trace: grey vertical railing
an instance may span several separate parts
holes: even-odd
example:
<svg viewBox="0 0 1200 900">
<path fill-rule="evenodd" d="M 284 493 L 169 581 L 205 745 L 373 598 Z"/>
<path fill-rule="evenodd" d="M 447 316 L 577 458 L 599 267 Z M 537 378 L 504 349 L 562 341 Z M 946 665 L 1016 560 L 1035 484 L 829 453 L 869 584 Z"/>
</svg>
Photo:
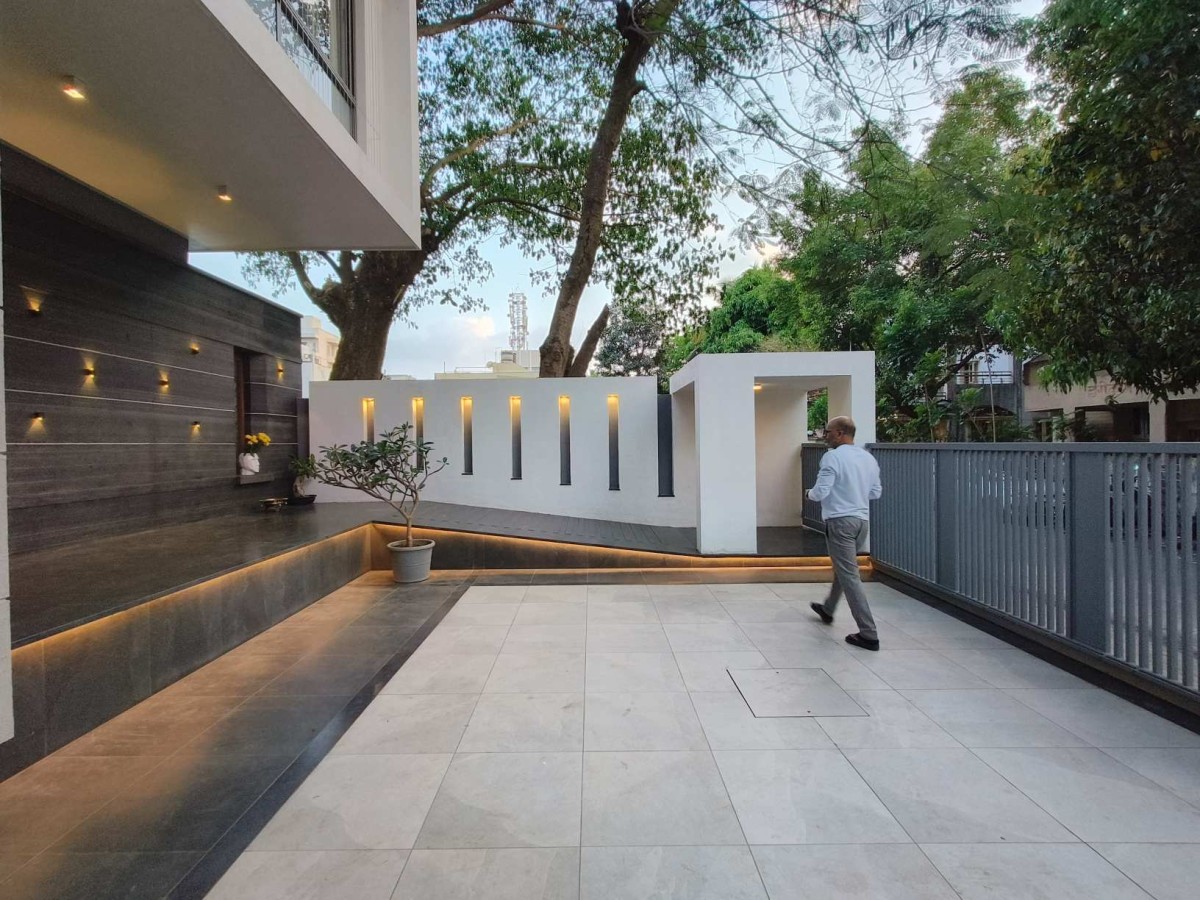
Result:
<svg viewBox="0 0 1200 900">
<path fill-rule="evenodd" d="M 808 499 L 808 491 L 816 481 L 819 472 L 822 455 L 829 449 L 823 444 L 813 443 L 804 443 L 801 448 L 802 492 L 802 524 L 807 527 L 824 532 L 824 523 L 821 516 L 821 507 L 819 502 Z"/>
<path fill-rule="evenodd" d="M 885 493 L 872 510 L 872 558 L 882 568 L 1032 626 L 1144 674 L 1192 692 L 1200 691 L 1200 656 L 1197 633 L 1200 610 L 1200 560 L 1198 526 L 1200 511 L 1200 444 L 1100 444 L 928 445 L 877 445 L 871 449 L 880 463 Z"/>
</svg>

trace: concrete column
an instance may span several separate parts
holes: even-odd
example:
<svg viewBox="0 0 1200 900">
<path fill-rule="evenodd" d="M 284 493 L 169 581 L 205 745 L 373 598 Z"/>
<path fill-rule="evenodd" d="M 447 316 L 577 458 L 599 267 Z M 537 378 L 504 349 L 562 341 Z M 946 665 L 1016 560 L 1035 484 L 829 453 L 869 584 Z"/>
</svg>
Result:
<svg viewBox="0 0 1200 900">
<path fill-rule="evenodd" d="M 1151 443 L 1167 442 L 1167 402 L 1149 402 L 1149 424 L 1148 435 Z"/>
<path fill-rule="evenodd" d="M 838 376 L 830 379 L 828 387 L 829 407 L 830 418 L 837 416 L 849 416 L 855 420 L 857 426 L 856 443 L 863 445 L 873 443 L 876 439 L 875 408 L 875 385 L 873 377 L 852 378 L 851 376 Z"/>
<path fill-rule="evenodd" d="M 722 373 L 718 378 L 713 373 L 700 372 L 695 385 L 695 435 L 697 478 L 697 535 L 700 552 L 704 554 L 736 554 L 757 552 L 757 493 L 756 489 L 754 380 L 752 375 Z"/>
<path fill-rule="evenodd" d="M 6 436 L 0 433 L 0 742 L 8 740 L 14 736 L 13 693 L 9 587 L 7 464 L 7 449 Z M 13 300 L 4 295 L 0 311 L 0 422 L 6 421 L 4 401 L 4 310 Z M 2 242 L 3 235 L 2 216 L 0 213 L 0 277 L 3 273 Z"/>
<path fill-rule="evenodd" d="M 756 394 L 756 442 L 755 449 L 757 492 L 757 525 L 762 526 L 797 526 L 801 525 L 802 493 L 801 447 L 807 436 L 807 395 L 804 390 L 785 383 L 767 383 Z"/>
</svg>

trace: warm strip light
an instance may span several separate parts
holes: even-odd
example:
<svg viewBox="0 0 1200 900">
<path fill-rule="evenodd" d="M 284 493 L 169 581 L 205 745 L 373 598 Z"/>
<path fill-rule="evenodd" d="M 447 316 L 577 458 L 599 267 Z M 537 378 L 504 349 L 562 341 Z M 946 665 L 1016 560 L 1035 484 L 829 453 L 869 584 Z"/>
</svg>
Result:
<svg viewBox="0 0 1200 900">
<path fill-rule="evenodd" d="M 70 98 L 77 101 L 81 101 L 86 99 L 86 88 L 82 80 L 72 76 L 66 76 L 63 81 L 61 89 L 64 94 Z"/>
<path fill-rule="evenodd" d="M 512 480 L 522 480 L 522 429 L 521 406 L 522 401 L 520 396 L 510 396 L 510 419 L 512 466 Z"/>
<path fill-rule="evenodd" d="M 463 453 L 463 475 L 473 475 L 473 398 L 468 396 L 462 396 L 460 400 L 462 427 Z"/>
<path fill-rule="evenodd" d="M 761 391 L 763 388 L 763 384 L 759 384 L 755 383 L 753 388 L 755 392 Z"/>
<path fill-rule="evenodd" d="M 362 398 L 362 413 L 364 442 L 374 443 L 375 439 L 375 398 Z"/>
<path fill-rule="evenodd" d="M 229 191 L 228 186 L 222 185 L 217 188 L 217 197 L 221 202 L 230 203 L 233 201 L 233 197 Z"/>
</svg>

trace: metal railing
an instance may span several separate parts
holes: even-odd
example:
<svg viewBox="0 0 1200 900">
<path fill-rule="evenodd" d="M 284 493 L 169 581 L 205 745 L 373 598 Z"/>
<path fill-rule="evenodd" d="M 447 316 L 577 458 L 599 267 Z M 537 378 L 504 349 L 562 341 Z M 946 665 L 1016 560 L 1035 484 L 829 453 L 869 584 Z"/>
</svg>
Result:
<svg viewBox="0 0 1200 900">
<path fill-rule="evenodd" d="M 816 443 L 804 443 L 801 448 L 801 463 L 803 492 L 802 497 L 802 524 L 807 527 L 824 532 L 825 528 L 821 513 L 821 503 L 809 499 L 807 495 L 809 489 L 814 484 L 819 473 L 821 458 L 828 448 L 824 444 Z"/>
<path fill-rule="evenodd" d="M 877 445 L 871 449 L 881 466 L 884 494 L 872 509 L 872 559 L 882 570 L 1022 623 L 1075 647 L 1195 696 L 1200 690 L 1200 651 L 1197 646 L 1200 603 L 1200 444 L 1107 444 L 967 445 L 959 444 Z"/>
</svg>

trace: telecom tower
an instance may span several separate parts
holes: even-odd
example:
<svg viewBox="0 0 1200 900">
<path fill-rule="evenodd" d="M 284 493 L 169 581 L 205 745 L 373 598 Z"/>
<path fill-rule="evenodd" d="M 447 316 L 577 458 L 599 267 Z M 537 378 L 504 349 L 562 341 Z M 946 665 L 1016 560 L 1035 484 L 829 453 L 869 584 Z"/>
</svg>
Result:
<svg viewBox="0 0 1200 900">
<path fill-rule="evenodd" d="M 509 294 L 508 303 L 508 313 L 510 329 L 509 340 L 511 350 L 516 351 L 527 350 L 528 324 L 527 299 L 524 293 L 514 292 Z"/>
</svg>

